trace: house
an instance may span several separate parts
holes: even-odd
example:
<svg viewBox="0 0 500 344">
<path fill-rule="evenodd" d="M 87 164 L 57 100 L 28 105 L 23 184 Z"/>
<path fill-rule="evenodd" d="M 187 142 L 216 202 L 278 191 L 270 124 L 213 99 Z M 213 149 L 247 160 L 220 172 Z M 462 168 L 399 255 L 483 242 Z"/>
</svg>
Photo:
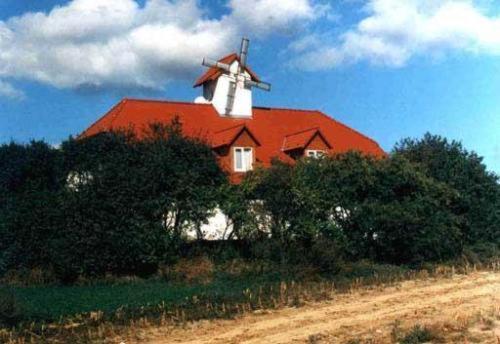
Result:
<svg viewBox="0 0 500 344">
<path fill-rule="evenodd" d="M 325 154 L 339 153 L 354 150 L 375 156 L 385 156 L 384 152 L 375 141 L 319 111 L 309 110 L 258 107 L 252 105 L 252 92 L 254 88 L 270 90 L 271 86 L 261 80 L 246 64 L 248 40 L 243 39 L 240 55 L 232 54 L 217 61 L 204 60 L 203 64 L 210 68 L 195 82 L 194 87 L 202 87 L 202 95 L 193 102 L 161 101 L 152 100 L 124 99 L 82 133 L 80 137 L 88 137 L 100 132 L 133 127 L 139 131 L 156 122 L 169 124 L 175 117 L 179 120 L 185 135 L 201 137 L 209 143 L 218 157 L 221 165 L 229 174 L 233 182 L 239 182 L 246 172 L 258 166 L 268 167 L 274 157 L 292 163 L 304 156 L 315 157 Z M 224 227 L 221 213 L 217 215 L 216 224 L 210 223 L 207 228 Z"/>
</svg>

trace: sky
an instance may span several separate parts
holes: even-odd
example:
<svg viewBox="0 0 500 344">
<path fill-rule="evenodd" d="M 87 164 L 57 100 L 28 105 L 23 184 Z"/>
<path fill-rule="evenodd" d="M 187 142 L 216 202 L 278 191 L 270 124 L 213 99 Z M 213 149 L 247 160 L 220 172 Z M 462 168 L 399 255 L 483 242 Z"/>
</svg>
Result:
<svg viewBox="0 0 500 344">
<path fill-rule="evenodd" d="M 428 132 L 461 141 L 466 148 L 484 156 L 487 168 L 500 174 L 500 0 L 169 0 L 0 0 L 0 143 L 12 141 L 26 142 L 32 139 L 43 139 L 55 145 L 72 135 L 77 135 L 124 97 L 193 101 L 201 91 L 192 87 L 194 81 L 204 70 L 201 63 L 203 57 L 217 58 L 238 50 L 242 35 L 250 38 L 249 65 L 262 79 L 273 84 L 271 93 L 254 90 L 254 105 L 320 110 L 376 140 L 387 152 L 404 137 L 419 137 Z"/>
</svg>

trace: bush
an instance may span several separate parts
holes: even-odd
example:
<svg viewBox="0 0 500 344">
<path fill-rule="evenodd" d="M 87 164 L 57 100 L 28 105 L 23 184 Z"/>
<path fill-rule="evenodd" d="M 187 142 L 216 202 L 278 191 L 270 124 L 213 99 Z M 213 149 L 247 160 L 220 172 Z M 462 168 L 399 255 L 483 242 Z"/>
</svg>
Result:
<svg viewBox="0 0 500 344">
<path fill-rule="evenodd" d="M 401 344 L 415 344 L 426 343 L 431 341 L 435 339 L 435 337 L 431 331 L 428 328 L 424 327 L 419 326 L 421 325 L 416 325 L 410 332 L 403 337 L 400 341 Z"/>
<path fill-rule="evenodd" d="M 132 132 L 111 132 L 80 140 L 71 140 L 63 143 L 62 148 L 67 174 L 75 176 L 73 185 L 65 191 L 62 211 L 66 214 L 63 232 L 52 242 L 54 268 L 61 278 L 70 282 L 77 276 L 102 276 L 106 273 L 148 275 L 155 273 L 162 262 L 171 262 L 179 243 L 183 238 L 187 229 L 199 226 L 211 213 L 217 202 L 217 190 L 226 180 L 210 148 L 205 143 L 198 140 L 185 138 L 178 123 L 173 123 L 169 126 L 153 125 L 139 138 Z"/>
<path fill-rule="evenodd" d="M 13 326 L 22 320 L 22 314 L 21 307 L 15 295 L 11 289 L 4 287 L 0 287 L 0 325 L 9 326 Z"/>
<path fill-rule="evenodd" d="M 458 202 L 453 207 L 463 218 L 462 228 L 466 244 L 472 244 L 479 241 L 493 242 L 500 246 L 500 186 L 498 176 L 488 171 L 482 161 L 482 157 L 465 149 L 460 142 L 450 141 L 445 138 L 427 133 L 421 140 L 403 139 L 394 149 L 394 153 L 422 166 L 429 177 L 446 184 L 457 191 L 459 196 Z"/>
<path fill-rule="evenodd" d="M 12 144 L 0 146 L 0 269 L 0 275 L 12 270 L 39 268 L 54 271 L 60 280 L 71 283 L 81 276 L 103 276 L 107 273 L 147 276 L 157 271 L 160 262 L 172 262 L 179 244 L 184 239 L 187 229 L 197 228 L 210 216 L 218 201 L 218 189 L 227 181 L 210 147 L 200 140 L 184 137 L 179 123 L 175 121 L 169 126 L 154 124 L 138 136 L 131 131 L 109 132 L 78 140 L 70 139 L 62 143 L 61 149 L 55 149 L 43 142 L 33 142 L 27 145 Z"/>
<path fill-rule="evenodd" d="M 377 179 L 375 188 L 367 198 L 353 214 L 352 222 L 356 230 L 349 232 L 353 245 L 357 242 L 366 242 L 364 246 L 368 247 L 378 261 L 399 264 L 420 264 L 427 261 L 443 261 L 459 256 L 463 250 L 462 235 L 460 228 L 461 218 L 453 211 L 457 196 L 455 191 L 443 183 L 437 182 L 420 171 L 418 167 L 401 157 L 396 156 L 390 159 L 384 160 L 378 163 L 376 173 Z"/>
<path fill-rule="evenodd" d="M 22 268 L 46 267 L 50 266 L 49 243 L 51 238 L 57 234 L 60 219 L 59 204 L 59 192 L 64 186 L 64 179 L 61 172 L 61 156 L 60 152 L 44 142 L 34 141 L 24 145 L 13 143 L 0 145 L 0 238 L 0 275 L 8 270 Z"/>
<path fill-rule="evenodd" d="M 294 255 L 320 264 L 319 257 L 334 256 L 340 263 L 346 254 L 352 259 L 374 259 L 378 261 L 399 264 L 419 264 L 426 261 L 441 261 L 456 257 L 462 252 L 461 218 L 456 212 L 457 192 L 447 185 L 428 177 L 420 167 L 397 155 L 386 159 L 378 160 L 353 152 L 320 159 L 302 159 L 294 167 L 277 161 L 268 169 L 255 172 L 247 178 L 245 187 L 250 186 L 252 196 L 261 202 L 260 218 L 267 218 L 266 226 L 279 247 L 278 251 L 284 264 Z M 313 243 L 334 243 L 330 256 L 324 254 L 311 259 Z M 334 262 L 330 261 L 329 266 L 335 266 Z"/>
<path fill-rule="evenodd" d="M 500 257 L 500 248 L 494 243 L 487 242 L 481 241 L 473 245 L 467 246 L 464 250 L 464 258 L 470 263 L 475 264 L 486 263 L 493 259 Z"/>
</svg>

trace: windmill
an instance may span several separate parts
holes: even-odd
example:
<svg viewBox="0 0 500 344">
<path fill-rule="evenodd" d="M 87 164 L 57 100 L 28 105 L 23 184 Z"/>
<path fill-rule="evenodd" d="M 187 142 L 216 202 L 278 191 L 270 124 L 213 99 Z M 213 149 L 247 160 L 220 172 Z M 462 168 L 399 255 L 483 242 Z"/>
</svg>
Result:
<svg viewBox="0 0 500 344">
<path fill-rule="evenodd" d="M 224 75 L 228 78 L 228 83 L 227 87 L 224 87 L 225 92 L 223 113 L 226 115 L 232 115 L 235 109 L 235 103 L 239 104 L 237 98 L 239 94 L 244 94 L 244 91 L 247 91 L 250 98 L 250 109 L 247 111 L 251 112 L 251 88 L 257 88 L 267 91 L 271 91 L 271 84 L 258 80 L 254 80 L 248 71 L 247 66 L 248 49 L 249 45 L 249 39 L 243 37 L 241 44 L 240 52 L 237 60 L 230 64 L 205 58 L 203 60 L 202 65 L 211 68 L 219 70 Z M 239 98 L 244 99 L 243 95 Z M 237 65 L 233 64 L 237 61 Z"/>
</svg>

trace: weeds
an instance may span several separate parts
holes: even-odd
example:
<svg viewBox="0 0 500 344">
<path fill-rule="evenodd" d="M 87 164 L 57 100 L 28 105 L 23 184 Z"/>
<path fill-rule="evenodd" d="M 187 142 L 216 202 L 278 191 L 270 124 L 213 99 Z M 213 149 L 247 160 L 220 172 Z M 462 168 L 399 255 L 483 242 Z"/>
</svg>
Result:
<svg viewBox="0 0 500 344">
<path fill-rule="evenodd" d="M 417 325 L 413 327 L 413 329 L 400 340 L 400 344 L 416 344 L 425 343 L 435 339 L 435 335 L 431 332 L 431 330 L 425 327 L 419 326 L 421 325 Z"/>
</svg>

